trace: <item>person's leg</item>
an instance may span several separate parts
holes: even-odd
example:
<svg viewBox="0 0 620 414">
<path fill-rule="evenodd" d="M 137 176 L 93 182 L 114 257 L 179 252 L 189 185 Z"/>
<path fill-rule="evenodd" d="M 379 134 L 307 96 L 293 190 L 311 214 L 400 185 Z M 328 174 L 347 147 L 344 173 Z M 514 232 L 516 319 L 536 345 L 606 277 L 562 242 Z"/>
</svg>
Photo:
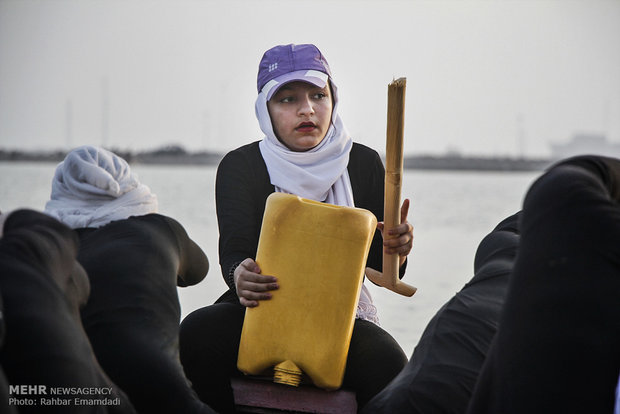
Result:
<svg viewBox="0 0 620 414">
<path fill-rule="evenodd" d="M 620 302 L 620 161 L 593 157 L 580 157 L 555 166 L 532 185 L 524 201 L 519 250 L 497 335 L 482 370 L 469 407 L 469 413 L 613 412 L 614 390 L 620 367 Z"/>
<path fill-rule="evenodd" d="M 232 376 L 240 375 L 236 367 L 239 344 L 245 311 L 243 306 L 231 303 L 219 303 L 196 310 L 183 320 L 180 331 L 180 358 L 186 375 L 200 399 L 217 411 L 223 413 L 234 412 L 234 402 L 230 380 Z"/>
<path fill-rule="evenodd" d="M 375 395 L 380 391 L 400 372 L 407 362 L 406 354 L 391 335 L 372 322 L 356 319 L 349 349 L 345 374 L 343 382 L 343 388 L 350 389 L 356 392 L 357 403 L 360 409 Z"/>
</svg>

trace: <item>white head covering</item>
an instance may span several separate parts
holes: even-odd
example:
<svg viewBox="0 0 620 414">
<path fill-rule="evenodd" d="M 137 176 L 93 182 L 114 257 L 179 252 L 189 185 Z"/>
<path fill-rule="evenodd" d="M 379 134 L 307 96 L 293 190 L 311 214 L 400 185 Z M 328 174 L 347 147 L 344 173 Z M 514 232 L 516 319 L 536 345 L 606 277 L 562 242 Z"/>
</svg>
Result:
<svg viewBox="0 0 620 414">
<path fill-rule="evenodd" d="M 268 83 L 258 95 L 255 106 L 256 115 L 265 137 L 259 144 L 260 151 L 267 166 L 271 182 L 276 187 L 276 191 L 289 193 L 317 201 L 346 206 L 354 206 L 352 191 L 347 169 L 352 141 L 337 111 L 338 103 L 336 85 L 332 82 L 334 104 L 331 124 L 324 138 L 319 145 L 307 151 L 301 152 L 293 151 L 286 147 L 275 135 L 267 106 Z"/>
<path fill-rule="evenodd" d="M 282 86 L 285 82 L 278 82 L 279 78 L 266 84 L 258 95 L 255 105 L 255 111 L 261 129 L 266 136 L 259 144 L 261 154 L 266 164 L 270 179 L 277 192 L 291 193 L 304 198 L 336 205 L 354 207 L 354 202 L 351 184 L 347 169 L 350 152 L 353 142 L 337 111 L 338 105 L 337 86 L 330 79 L 333 95 L 333 108 L 330 126 L 323 140 L 316 147 L 304 152 L 291 151 L 275 135 L 267 105 L 268 98 L 272 97 L 274 85 Z M 379 325 L 376 309 L 369 291 L 364 284 L 361 291 L 356 314 L 356 318 L 368 320 Z M 304 79 L 319 86 L 327 84 L 327 74 L 324 79 L 314 80 L 319 72 L 309 71 Z M 287 81 L 296 80 L 287 78 Z"/>
<path fill-rule="evenodd" d="M 90 146 L 82 146 L 71 151 L 57 167 L 52 183 L 51 199 L 46 203 L 45 212 L 72 228 L 101 227 L 112 221 L 125 219 L 131 216 L 137 216 L 157 212 L 157 199 L 147 186 L 140 183 L 136 175 L 132 173 L 127 162 L 115 154 L 102 148 Z"/>
</svg>

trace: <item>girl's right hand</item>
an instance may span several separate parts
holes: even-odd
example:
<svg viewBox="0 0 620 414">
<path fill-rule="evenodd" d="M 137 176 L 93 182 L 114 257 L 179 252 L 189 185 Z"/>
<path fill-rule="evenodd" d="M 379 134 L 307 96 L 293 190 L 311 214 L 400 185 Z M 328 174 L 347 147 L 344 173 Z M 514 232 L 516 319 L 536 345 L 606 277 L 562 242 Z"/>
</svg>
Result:
<svg viewBox="0 0 620 414">
<path fill-rule="evenodd" d="M 233 275 L 237 294 L 241 304 L 247 307 L 254 307 L 258 306 L 260 300 L 269 300 L 272 296 L 270 291 L 278 289 L 277 279 L 273 276 L 261 275 L 261 270 L 255 261 L 251 258 L 247 258 L 236 268 Z"/>
</svg>

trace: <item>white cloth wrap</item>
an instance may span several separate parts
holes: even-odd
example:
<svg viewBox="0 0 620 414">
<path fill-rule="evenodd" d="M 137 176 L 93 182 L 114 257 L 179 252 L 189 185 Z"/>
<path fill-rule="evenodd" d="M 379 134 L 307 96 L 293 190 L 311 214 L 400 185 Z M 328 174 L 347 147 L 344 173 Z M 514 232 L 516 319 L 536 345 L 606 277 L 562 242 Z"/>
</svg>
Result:
<svg viewBox="0 0 620 414">
<path fill-rule="evenodd" d="M 46 203 L 45 212 L 72 228 L 101 227 L 112 221 L 125 219 L 131 216 L 137 216 L 157 212 L 157 198 L 146 185 L 141 184 L 125 160 L 113 153 L 102 148 L 90 146 L 84 146 L 73 149 L 57 167 L 52 183 L 51 199 Z"/>
<path fill-rule="evenodd" d="M 267 106 L 267 91 L 263 89 L 258 95 L 255 105 L 255 111 L 261 129 L 265 135 L 264 139 L 258 144 L 275 191 L 297 195 L 301 197 L 336 205 L 354 207 L 353 194 L 347 168 L 350 153 L 353 143 L 337 111 L 338 102 L 336 85 L 331 81 L 334 105 L 330 127 L 321 143 L 308 151 L 300 152 L 293 151 L 286 147 L 275 135 Z M 363 284 L 356 312 L 356 318 L 367 320 L 379 325 L 379 319 L 368 288 Z"/>
</svg>

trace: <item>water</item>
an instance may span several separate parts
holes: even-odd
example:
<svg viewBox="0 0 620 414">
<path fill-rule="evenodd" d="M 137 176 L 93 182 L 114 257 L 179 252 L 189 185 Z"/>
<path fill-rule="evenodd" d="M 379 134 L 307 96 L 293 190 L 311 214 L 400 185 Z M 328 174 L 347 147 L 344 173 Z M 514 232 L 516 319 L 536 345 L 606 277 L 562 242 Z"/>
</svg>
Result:
<svg viewBox="0 0 620 414">
<path fill-rule="evenodd" d="M 526 190 L 539 173 L 527 172 L 459 172 L 437 171 L 406 171 L 403 178 L 403 196 L 412 200 L 409 219 L 414 226 L 414 245 L 404 280 L 418 288 L 418 292 L 411 298 L 402 297 L 385 289 L 369 284 L 383 327 L 395 337 L 409 356 L 413 350 L 425 326 L 439 308 L 473 276 L 473 257 L 479 242 L 502 219 L 519 210 Z M 159 197 L 160 213 L 173 217 L 183 224 L 189 234 L 205 251 L 211 263 L 211 269 L 204 281 L 195 286 L 179 289 L 183 316 L 196 309 L 211 303 L 226 290 L 219 268 L 217 252 L 218 234 L 214 198 L 215 167 L 132 165 L 133 169 L 144 183 L 150 186 Z M 20 207 L 42 210 L 49 196 L 55 163 L 0 162 L 0 210 L 7 211 Z"/>
</svg>

